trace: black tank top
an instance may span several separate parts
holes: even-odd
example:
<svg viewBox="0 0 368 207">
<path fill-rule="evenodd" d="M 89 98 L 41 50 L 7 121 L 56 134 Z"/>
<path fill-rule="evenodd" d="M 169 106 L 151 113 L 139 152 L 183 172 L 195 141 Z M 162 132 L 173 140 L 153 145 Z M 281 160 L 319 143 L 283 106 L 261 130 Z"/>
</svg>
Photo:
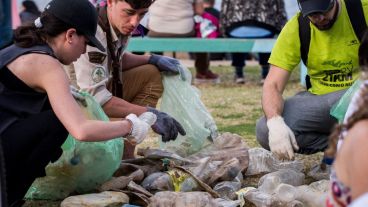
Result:
<svg viewBox="0 0 368 207">
<path fill-rule="evenodd" d="M 21 80 L 17 77 L 5 66 L 0 69 L 0 134 L 1 135 L 5 129 L 18 120 L 25 119 L 30 116 L 41 112 L 46 110 L 50 110 L 51 108 L 48 98 L 46 93 L 38 92 L 31 88 L 27 85 Z"/>
</svg>

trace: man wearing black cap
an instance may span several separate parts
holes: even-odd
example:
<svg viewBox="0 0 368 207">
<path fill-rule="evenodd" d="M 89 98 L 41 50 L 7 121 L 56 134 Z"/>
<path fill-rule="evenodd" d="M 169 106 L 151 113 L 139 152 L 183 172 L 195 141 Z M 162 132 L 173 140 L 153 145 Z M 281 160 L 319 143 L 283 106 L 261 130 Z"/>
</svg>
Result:
<svg viewBox="0 0 368 207">
<path fill-rule="evenodd" d="M 257 140 L 264 148 L 269 149 L 281 159 L 294 159 L 294 152 L 305 154 L 312 154 L 326 149 L 331 128 L 337 120 L 330 116 L 330 107 L 339 100 L 348 87 L 352 85 L 358 76 L 358 50 L 360 43 L 359 36 L 351 23 L 351 13 L 361 11 L 363 23 L 359 25 L 365 28 L 368 14 L 368 0 L 351 0 L 359 6 L 348 7 L 353 11 L 348 11 L 347 6 L 353 3 L 346 4 L 348 0 L 297 0 L 301 11 L 292 18 L 285 26 L 281 32 L 273 49 L 269 62 L 272 66 L 269 74 L 266 79 L 263 87 L 262 104 L 265 115 L 257 122 L 256 131 Z M 310 80 L 310 88 L 284 101 L 282 95 L 291 73 L 299 63 L 302 58 L 307 67 Z M 308 49 L 304 51 L 305 33 L 300 32 L 306 25 L 309 29 L 306 34 L 311 36 L 307 45 Z M 306 20 L 307 24 L 303 26 L 300 19 Z"/>
<path fill-rule="evenodd" d="M 153 0 L 107 0 L 106 5 L 97 7 L 99 14 L 99 25 L 97 31 L 96 36 L 102 43 L 106 51 L 102 51 L 96 48 L 91 47 L 87 47 L 87 52 L 83 55 L 72 65 L 67 67 L 72 80 L 75 72 L 76 84 L 80 89 L 87 91 L 92 94 L 103 107 L 106 114 L 112 118 L 122 118 L 131 113 L 139 115 L 147 111 L 151 111 L 157 115 L 157 122 L 151 127 L 155 132 L 161 135 L 164 142 L 176 139 L 178 132 L 184 136 L 185 132 L 181 125 L 173 118 L 167 114 L 154 109 L 163 92 L 163 88 L 161 78 L 161 74 L 179 74 L 178 61 L 168 57 L 156 55 L 149 56 L 143 55 L 137 55 L 124 51 L 133 32 L 138 26 L 140 21 L 148 11 L 148 7 L 152 4 Z M 124 158 L 132 158 L 134 155 L 134 146 L 125 141 Z"/>
</svg>

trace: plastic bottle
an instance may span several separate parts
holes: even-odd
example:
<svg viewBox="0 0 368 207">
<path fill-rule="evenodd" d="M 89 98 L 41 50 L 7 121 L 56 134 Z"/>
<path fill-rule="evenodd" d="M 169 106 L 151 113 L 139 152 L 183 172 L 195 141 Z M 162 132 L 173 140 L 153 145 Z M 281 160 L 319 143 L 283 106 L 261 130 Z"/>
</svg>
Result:
<svg viewBox="0 0 368 207">
<path fill-rule="evenodd" d="M 298 191 L 296 187 L 286 184 L 281 184 L 277 186 L 274 192 L 276 197 L 276 198 L 283 202 L 288 203 L 293 201 L 297 199 L 298 195 L 297 196 Z"/>
<path fill-rule="evenodd" d="M 311 170 L 306 174 L 311 177 L 315 180 L 326 180 L 330 179 L 331 167 L 331 165 L 328 165 L 324 163 L 319 163 L 311 167 Z"/>
<path fill-rule="evenodd" d="M 301 172 L 304 170 L 304 165 L 302 161 L 298 160 L 290 161 L 286 162 L 282 162 L 272 155 L 272 153 L 262 148 L 252 148 L 248 150 L 249 154 L 249 165 L 245 175 L 257 175 L 276 171 L 280 169 L 293 169 L 294 171 Z"/>
<path fill-rule="evenodd" d="M 306 185 L 305 185 L 297 187 L 298 194 L 297 192 L 297 200 L 298 200 L 304 203 L 307 207 L 324 206 L 327 194 L 327 192 L 321 192 L 317 191 L 311 187 Z"/>
<path fill-rule="evenodd" d="M 241 187 L 241 183 L 237 182 L 228 181 L 224 181 L 224 182 L 217 183 L 213 189 L 213 190 L 217 192 L 221 197 L 222 198 L 233 200 L 237 198 L 237 196 L 235 192 L 239 190 Z"/>
<path fill-rule="evenodd" d="M 260 178 L 258 186 L 259 186 L 259 190 L 264 192 L 267 193 L 272 194 L 279 184 L 283 183 L 290 184 L 290 185 L 297 186 L 304 184 L 304 179 L 305 177 L 303 173 L 297 172 L 291 169 L 282 169 L 268 174 L 267 174 Z"/>
<path fill-rule="evenodd" d="M 247 192 L 244 196 L 246 199 L 254 204 L 258 207 L 264 207 L 271 206 L 272 202 L 273 199 L 271 195 L 268 194 L 255 189 L 256 190 L 251 190 Z"/>
<path fill-rule="evenodd" d="M 309 186 L 305 185 L 296 187 L 286 184 L 280 184 L 275 190 L 274 194 L 276 199 L 284 203 L 290 204 L 296 200 L 300 202 L 305 206 L 309 207 L 324 206 L 325 197 L 325 193 L 316 191 L 312 188 Z"/>
</svg>

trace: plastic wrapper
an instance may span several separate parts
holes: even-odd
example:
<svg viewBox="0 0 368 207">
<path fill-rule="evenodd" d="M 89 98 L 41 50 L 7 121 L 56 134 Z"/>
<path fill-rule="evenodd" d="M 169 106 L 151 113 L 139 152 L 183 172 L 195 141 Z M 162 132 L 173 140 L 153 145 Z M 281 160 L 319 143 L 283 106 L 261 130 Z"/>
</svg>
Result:
<svg viewBox="0 0 368 207">
<path fill-rule="evenodd" d="M 63 199 L 73 192 L 82 193 L 86 193 L 93 190 L 103 183 L 112 178 L 113 174 L 119 167 L 123 151 L 123 142 L 122 138 L 118 138 L 102 142 L 80 142 L 69 135 L 62 146 L 63 152 L 62 156 L 55 163 L 49 163 L 46 168 L 46 176 L 41 178 L 37 178 L 28 191 L 25 198 L 32 199 L 55 200 Z M 98 103 L 94 99 L 92 96 L 87 93 L 80 93 L 84 96 L 87 103 L 87 107 L 81 106 L 82 110 L 89 119 L 107 121 L 109 120 Z"/>
<path fill-rule="evenodd" d="M 165 142 L 160 141 L 160 148 L 179 154 L 181 156 L 185 157 L 199 151 L 210 144 L 213 139 L 217 137 L 217 127 L 212 117 L 200 99 L 200 94 L 198 89 L 191 85 L 191 81 L 192 79 L 190 71 L 182 65 L 178 65 L 183 71 L 180 76 L 163 76 L 163 84 L 165 89 L 162 96 L 162 100 L 160 109 L 175 118 L 184 128 L 186 132 L 185 136 L 178 135 L 177 140 L 164 143 Z"/>
<path fill-rule="evenodd" d="M 339 123 L 342 123 L 344 119 L 346 112 L 354 94 L 359 90 L 360 86 L 362 83 L 362 81 L 358 79 L 354 83 L 345 93 L 336 104 L 334 104 L 330 111 L 330 114 L 337 119 Z"/>
</svg>

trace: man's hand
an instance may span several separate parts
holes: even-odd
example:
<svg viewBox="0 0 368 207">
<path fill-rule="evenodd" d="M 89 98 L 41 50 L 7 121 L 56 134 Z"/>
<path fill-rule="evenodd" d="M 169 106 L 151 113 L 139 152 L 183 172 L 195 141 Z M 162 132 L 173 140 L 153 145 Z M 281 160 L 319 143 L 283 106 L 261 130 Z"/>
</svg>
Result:
<svg viewBox="0 0 368 207">
<path fill-rule="evenodd" d="M 163 112 L 161 112 L 151 107 L 147 107 L 148 111 L 153 113 L 157 116 L 157 120 L 152 126 L 153 131 L 161 135 L 162 137 L 162 141 L 165 142 L 176 139 L 179 132 L 181 135 L 185 135 L 186 133 L 181 124 L 172 117 L 167 114 Z"/>
<path fill-rule="evenodd" d="M 146 137 L 150 127 L 157 120 L 156 115 L 150 112 L 145 112 L 138 117 L 134 114 L 130 114 L 125 118 L 131 122 L 132 126 L 131 132 L 127 138 L 131 143 L 136 145 L 137 144 L 141 143 Z"/>
<path fill-rule="evenodd" d="M 164 56 L 158 55 L 153 54 L 149 59 L 148 63 L 157 66 L 160 72 L 164 72 L 170 75 L 173 75 L 180 74 L 183 76 L 184 74 L 181 67 L 180 66 L 180 62 L 176 59 Z"/>
<path fill-rule="evenodd" d="M 294 158 L 294 150 L 298 150 L 299 148 L 296 141 L 294 133 L 291 130 L 286 124 L 281 116 L 275 116 L 277 117 L 273 117 L 267 121 L 267 125 L 269 130 L 269 146 L 271 150 L 271 152 L 275 154 L 279 159 L 284 160 L 293 160 Z"/>
</svg>

